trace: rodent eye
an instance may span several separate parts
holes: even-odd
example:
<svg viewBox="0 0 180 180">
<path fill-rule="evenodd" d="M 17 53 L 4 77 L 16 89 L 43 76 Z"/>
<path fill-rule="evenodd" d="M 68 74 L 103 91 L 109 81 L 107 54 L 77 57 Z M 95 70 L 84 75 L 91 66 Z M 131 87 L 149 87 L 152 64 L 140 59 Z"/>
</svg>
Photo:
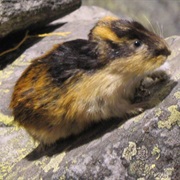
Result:
<svg viewBox="0 0 180 180">
<path fill-rule="evenodd" d="M 142 44 L 142 42 L 138 40 L 137 39 L 134 43 L 135 48 L 136 47 L 140 47 Z"/>
</svg>

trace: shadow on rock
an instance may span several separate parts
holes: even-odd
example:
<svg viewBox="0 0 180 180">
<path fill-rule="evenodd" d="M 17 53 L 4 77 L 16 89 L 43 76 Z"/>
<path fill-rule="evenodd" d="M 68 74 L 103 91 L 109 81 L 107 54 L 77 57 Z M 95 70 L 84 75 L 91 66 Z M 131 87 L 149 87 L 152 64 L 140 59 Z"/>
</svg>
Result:
<svg viewBox="0 0 180 180">
<path fill-rule="evenodd" d="M 106 133 L 111 131 L 115 129 L 119 126 L 125 122 L 125 120 L 119 119 L 112 119 L 110 120 L 101 122 L 93 125 L 83 132 L 76 136 L 72 136 L 68 138 L 61 140 L 58 141 L 54 144 L 50 146 L 42 146 L 41 144 L 29 154 L 26 157 L 27 159 L 31 161 L 36 160 L 44 156 L 48 156 L 50 157 L 56 154 L 58 154 L 65 151 L 66 152 L 79 147 L 83 145 L 87 144 L 92 141 L 101 137 Z"/>
<path fill-rule="evenodd" d="M 15 50 L 11 52 L 9 52 L 1 56 L 0 57 L 0 70 L 4 69 L 7 65 L 12 63 L 15 60 L 27 49 L 41 40 L 42 40 L 42 38 L 36 37 L 34 38 L 28 38 L 20 47 Z M 8 50 L 12 49 L 18 45 L 23 39 L 25 36 L 26 32 L 25 30 L 23 31 L 19 31 L 16 33 L 11 34 L 4 38 L 0 39 L 0 44 L 2 44 L 4 45 L 0 47 L 0 54 Z M 59 24 L 49 25 L 39 29 L 32 30 L 27 34 L 30 35 L 34 35 L 46 33 L 49 33 L 58 28 L 64 25 L 66 23 L 61 23 Z"/>
<path fill-rule="evenodd" d="M 86 144 L 92 141 L 101 137 L 108 132 L 111 132 L 127 121 L 129 119 L 135 116 L 136 115 L 128 115 L 126 119 L 115 118 L 107 120 L 108 121 L 101 121 L 100 123 L 94 124 L 85 131 L 80 134 L 77 136 L 72 136 L 68 138 L 63 140 L 59 140 L 59 141 L 52 145 L 47 147 L 48 146 L 42 148 L 42 145 L 40 145 L 24 158 L 29 159 L 27 160 L 31 161 L 39 159 L 44 156 L 48 156 L 50 157 L 56 154 L 58 154 L 64 151 L 67 152 Z M 172 80 L 168 79 L 163 81 L 158 82 L 154 85 L 153 86 L 148 88 L 149 92 L 150 90 L 150 94 L 147 98 L 147 96 L 142 100 L 148 103 L 148 106 L 146 110 L 154 107 L 161 103 L 163 99 L 165 99 L 170 93 L 175 86 L 178 83 Z M 135 101 L 141 101 L 142 99 L 137 99 L 137 96 Z M 137 91 L 136 94 L 140 94 L 142 93 Z"/>
</svg>

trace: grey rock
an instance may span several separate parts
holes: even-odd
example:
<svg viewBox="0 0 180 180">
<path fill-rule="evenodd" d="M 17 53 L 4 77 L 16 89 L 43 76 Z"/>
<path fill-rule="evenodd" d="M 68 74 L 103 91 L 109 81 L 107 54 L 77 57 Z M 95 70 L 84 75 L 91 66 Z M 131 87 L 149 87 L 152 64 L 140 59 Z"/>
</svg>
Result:
<svg viewBox="0 0 180 180">
<path fill-rule="evenodd" d="M 94 6 L 82 6 L 81 8 L 62 18 L 57 20 L 53 23 L 60 22 L 71 22 L 79 20 L 84 20 L 88 21 L 97 20 L 102 17 L 107 16 L 114 16 L 116 15 L 111 12 L 100 7 Z M 123 17 L 122 13 L 121 15 L 119 14 L 120 17 Z"/>
<path fill-rule="evenodd" d="M 149 87 L 152 94 L 150 97 L 153 106 L 142 113 L 138 115 L 125 120 L 119 119 L 113 119 L 107 122 L 96 124 L 80 135 L 76 137 L 72 137 L 58 143 L 42 152 L 37 151 L 36 145 L 23 129 L 19 129 L 11 122 L 13 118 L 8 106 L 13 88 L 16 81 L 32 59 L 41 55 L 49 49 L 55 44 L 78 38 L 87 38 L 88 31 L 96 24 L 97 19 L 90 20 L 80 20 L 80 18 L 63 25 L 53 31 L 58 32 L 63 32 L 68 31 L 72 33 L 65 37 L 55 36 L 43 38 L 41 41 L 36 42 L 27 49 L 10 65 L 0 72 L 0 157 L 1 161 L 0 172 L 2 179 L 16 179 L 20 178 L 25 179 L 111 179 L 123 180 L 126 179 L 131 180 L 142 179 L 170 179 L 175 180 L 180 179 L 179 171 L 180 161 L 180 143 L 179 139 L 180 133 L 180 73 L 179 69 L 180 65 L 180 51 L 180 37 L 176 36 L 170 37 L 166 39 L 172 50 L 172 54 L 168 59 L 168 66 L 163 67 L 170 76 L 169 80 L 155 84 Z M 75 14 L 79 17 L 79 12 L 86 16 L 82 8 Z M 97 9 L 97 17 L 101 11 Z M 92 17 L 94 17 L 95 11 L 93 11 Z M 86 13 L 89 10 L 85 8 Z"/>
<path fill-rule="evenodd" d="M 79 7 L 80 7 L 81 1 L 82 0 L 32 0 L 34 1 L 28 0 L 2 0 L 0 3 L 0 38 L 4 37 L 10 33 L 20 30 L 23 30 L 29 28 L 35 28 L 43 26 L 50 22 L 67 14 L 73 11 Z"/>
<path fill-rule="evenodd" d="M 148 27 L 155 30 L 157 33 L 162 35 L 166 37 L 174 35 L 180 35 L 180 1 L 178 0 L 125 0 L 116 0 L 112 1 L 106 0 L 86 0 L 81 2 L 84 5 L 94 5 L 102 7 L 109 10 L 114 13 L 118 15 L 123 14 L 132 17 L 132 18 L 141 22 Z"/>
</svg>

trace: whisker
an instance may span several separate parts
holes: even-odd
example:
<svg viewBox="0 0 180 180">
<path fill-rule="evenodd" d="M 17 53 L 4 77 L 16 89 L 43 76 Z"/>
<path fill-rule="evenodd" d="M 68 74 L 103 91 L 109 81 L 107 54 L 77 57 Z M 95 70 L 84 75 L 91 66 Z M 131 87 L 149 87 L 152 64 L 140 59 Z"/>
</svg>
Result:
<svg viewBox="0 0 180 180">
<path fill-rule="evenodd" d="M 155 29 L 150 21 L 146 15 L 143 15 L 144 19 L 147 21 L 151 28 L 154 33 L 156 33 Z"/>
<path fill-rule="evenodd" d="M 156 27 L 157 31 L 157 33 L 161 38 L 161 29 L 160 24 L 157 20 L 156 22 L 157 28 Z"/>
<path fill-rule="evenodd" d="M 156 22 L 158 29 L 158 35 L 163 38 L 164 37 L 164 33 L 163 30 L 164 32 L 163 25 L 161 23 L 157 22 Z"/>
<path fill-rule="evenodd" d="M 163 24 L 161 26 L 162 36 L 164 39 L 164 28 Z"/>
</svg>

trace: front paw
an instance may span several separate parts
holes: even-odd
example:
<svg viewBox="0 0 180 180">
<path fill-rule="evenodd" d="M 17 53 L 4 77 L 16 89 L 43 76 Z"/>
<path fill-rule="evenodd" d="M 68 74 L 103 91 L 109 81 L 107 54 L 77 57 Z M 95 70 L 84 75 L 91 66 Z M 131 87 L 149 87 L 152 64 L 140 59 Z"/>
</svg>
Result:
<svg viewBox="0 0 180 180">
<path fill-rule="evenodd" d="M 136 103 L 141 102 L 145 100 L 150 96 L 150 92 L 149 89 L 148 89 L 143 85 L 141 84 L 136 90 L 134 98 L 133 103 Z"/>
<path fill-rule="evenodd" d="M 168 81 L 170 77 L 169 76 L 166 72 L 162 70 L 157 70 L 159 71 L 155 71 L 150 74 L 147 75 L 142 81 L 140 85 L 140 87 L 143 87 L 144 89 L 148 89 L 152 87 L 158 83 L 164 81 Z"/>
<path fill-rule="evenodd" d="M 155 71 L 148 75 L 149 78 L 153 78 L 151 79 L 157 82 L 158 81 L 164 81 L 169 79 L 169 76 L 168 75 L 165 71 L 161 70 L 157 70 L 159 71 Z"/>
</svg>

